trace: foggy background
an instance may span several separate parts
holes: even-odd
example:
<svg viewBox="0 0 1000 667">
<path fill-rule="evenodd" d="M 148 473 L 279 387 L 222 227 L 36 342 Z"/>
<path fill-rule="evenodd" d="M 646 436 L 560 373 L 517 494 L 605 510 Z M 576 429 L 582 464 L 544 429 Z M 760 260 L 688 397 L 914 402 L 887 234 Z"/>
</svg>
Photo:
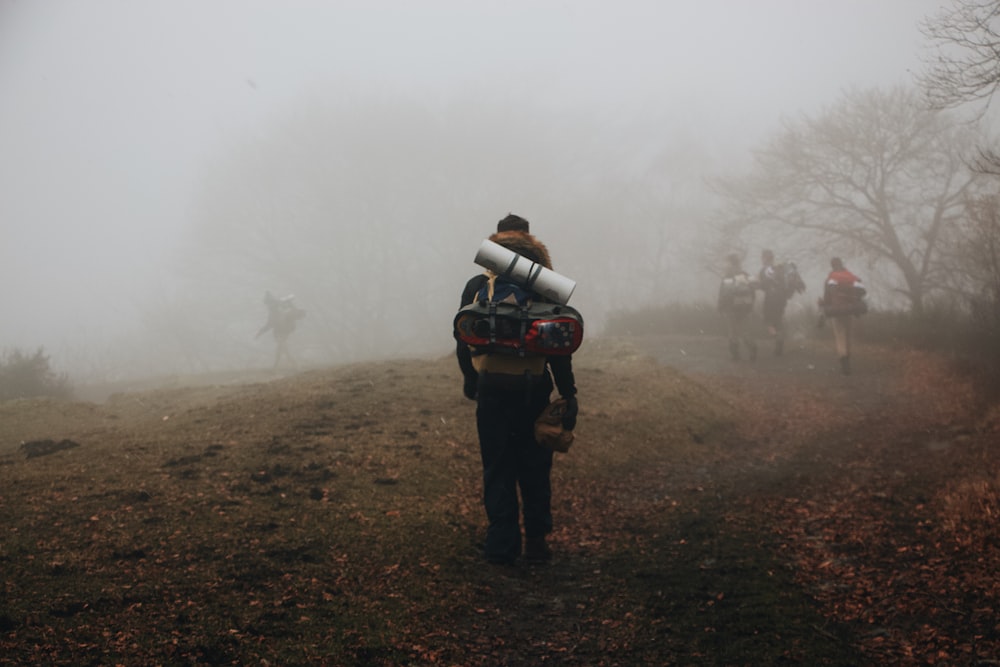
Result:
<svg viewBox="0 0 1000 667">
<path fill-rule="evenodd" d="M 464 281 L 479 270 L 472 262 L 477 247 L 508 211 L 524 216 L 551 253 L 556 270 L 579 281 L 572 301 L 596 336 L 612 311 L 649 304 L 714 300 L 718 281 L 706 265 L 713 197 L 705 180 L 740 168 L 784 116 L 817 113 L 849 88 L 909 84 L 920 64 L 918 22 L 944 4 L 928 0 L 718 0 L 597 2 L 390 2 L 50 0 L 0 0 L 0 350 L 45 348 L 55 369 L 79 381 L 262 367 L 273 363 L 273 339 L 253 336 L 266 319 L 263 294 L 290 295 L 308 312 L 290 342 L 302 365 L 450 352 L 452 319 Z M 802 266 L 813 298 L 827 266 Z M 751 271 L 770 238 L 747 250 Z"/>
</svg>

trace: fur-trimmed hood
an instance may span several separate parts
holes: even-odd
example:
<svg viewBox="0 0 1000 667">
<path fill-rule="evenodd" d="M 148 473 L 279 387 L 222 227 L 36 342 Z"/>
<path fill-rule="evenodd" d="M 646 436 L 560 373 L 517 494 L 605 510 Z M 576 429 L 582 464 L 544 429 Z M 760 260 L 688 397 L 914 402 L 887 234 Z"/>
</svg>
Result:
<svg viewBox="0 0 1000 667">
<path fill-rule="evenodd" d="M 489 240 L 542 265 L 551 270 L 552 266 L 550 255 L 545 245 L 530 233 L 521 231 L 506 231 L 496 233 L 489 237 Z"/>
</svg>

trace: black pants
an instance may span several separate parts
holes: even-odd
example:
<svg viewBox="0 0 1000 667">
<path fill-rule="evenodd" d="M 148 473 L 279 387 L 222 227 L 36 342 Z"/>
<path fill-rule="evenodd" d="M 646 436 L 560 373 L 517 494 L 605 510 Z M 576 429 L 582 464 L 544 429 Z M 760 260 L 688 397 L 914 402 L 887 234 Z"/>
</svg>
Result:
<svg viewBox="0 0 1000 667">
<path fill-rule="evenodd" d="M 511 562 L 520 556 L 522 539 L 519 518 L 518 489 L 523 506 L 524 534 L 528 539 L 547 535 L 552 529 L 550 476 L 553 457 L 552 451 L 537 444 L 534 437 L 534 421 L 548 403 L 551 387 L 537 387 L 529 393 L 525 391 L 491 390 L 481 387 L 477 409 L 477 424 L 483 468 L 484 492 L 483 497 L 488 523 L 484 554 L 490 561 Z"/>
</svg>

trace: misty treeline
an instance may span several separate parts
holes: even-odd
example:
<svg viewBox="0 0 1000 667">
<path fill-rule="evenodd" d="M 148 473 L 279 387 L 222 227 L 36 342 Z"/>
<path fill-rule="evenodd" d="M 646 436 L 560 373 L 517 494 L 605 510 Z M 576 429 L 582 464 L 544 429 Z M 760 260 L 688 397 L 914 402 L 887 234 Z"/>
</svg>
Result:
<svg viewBox="0 0 1000 667">
<path fill-rule="evenodd" d="M 752 271 L 764 246 L 798 262 L 816 297 L 831 254 L 844 256 L 873 289 L 873 307 L 920 312 L 930 300 L 947 298 L 996 324 L 998 317 L 998 179 L 973 168 L 970 156 L 988 140 L 966 119 L 926 106 L 918 88 L 901 86 L 890 89 L 851 90 L 819 113 L 788 118 L 753 152 L 742 171 L 726 169 L 740 158 L 721 160 L 709 147 L 660 125 L 602 127 L 585 116 L 557 118 L 527 103 L 437 107 L 411 99 L 314 100 L 275 120 L 266 132 L 247 138 L 205 169 L 193 227 L 177 265 L 177 281 L 142 303 L 145 330 L 139 338 L 115 346 L 116 367 L 137 374 L 269 367 L 274 342 L 253 336 L 266 318 L 263 294 L 290 295 L 307 313 L 289 343 L 301 366 L 450 352 L 451 324 L 464 280 L 480 270 L 472 261 L 477 247 L 508 211 L 528 217 L 534 233 L 550 248 L 556 270 L 579 281 L 573 302 L 586 316 L 589 335 L 596 335 L 613 312 L 674 303 L 709 303 L 714 297 L 724 254 L 741 252 Z"/>
<path fill-rule="evenodd" d="M 915 86 L 900 85 L 887 89 L 849 90 L 821 113 L 783 119 L 774 135 L 753 151 L 753 165 L 743 173 L 713 179 L 722 204 L 714 214 L 717 253 L 738 241 L 749 246 L 753 238 L 780 238 L 779 250 L 812 248 L 816 260 L 838 255 L 859 263 L 875 293 L 877 308 L 907 311 L 916 325 L 945 313 L 988 334 L 1000 333 L 1000 158 L 988 110 L 1000 83 L 1000 0 L 952 0 L 920 25 L 926 42 Z"/>
<path fill-rule="evenodd" d="M 851 90 L 820 116 L 785 119 L 776 135 L 754 152 L 754 166 L 747 175 L 716 181 L 726 204 L 720 211 L 718 228 L 730 244 L 734 237 L 746 241 L 757 235 L 774 236 L 782 232 L 782 247 L 810 247 L 823 256 L 841 255 L 870 277 L 867 283 L 881 287 L 882 307 L 903 307 L 919 317 L 930 299 L 956 297 L 967 304 L 980 297 L 983 285 L 977 278 L 989 266 L 965 250 L 973 236 L 990 229 L 976 223 L 997 200 L 999 180 L 970 168 L 970 159 L 982 139 L 975 127 L 947 113 L 928 109 L 917 89 L 898 87 L 890 89 Z"/>
<path fill-rule="evenodd" d="M 167 360 L 185 372 L 270 366 L 274 341 L 253 336 L 266 319 L 263 295 L 292 296 L 306 314 L 288 344 L 301 365 L 447 353 L 454 349 L 450 326 L 466 279 L 483 270 L 472 262 L 478 247 L 509 211 L 530 219 L 533 233 L 549 247 L 556 270 L 579 282 L 572 302 L 586 314 L 588 330 L 595 335 L 609 310 L 664 300 L 698 300 L 715 291 L 714 277 L 704 286 L 692 262 L 702 241 L 704 153 L 687 138 L 641 135 L 602 127 L 580 118 L 559 119 L 530 103 L 457 105 L 435 110 L 412 99 L 353 99 L 313 101 L 277 119 L 267 131 L 245 140 L 206 169 L 196 212 L 197 221 L 178 260 L 178 285 L 161 291 L 142 305 L 145 325 L 145 362 Z"/>
<path fill-rule="evenodd" d="M 579 281 L 572 303 L 585 314 L 589 336 L 599 334 L 610 316 L 650 305 L 712 303 L 724 256 L 737 251 L 752 272 L 764 247 L 797 262 L 810 287 L 803 303 L 817 296 L 831 256 L 839 255 L 867 281 L 873 308 L 906 313 L 918 321 L 929 308 L 948 311 L 990 332 L 1000 327 L 1000 183 L 985 113 L 969 113 L 963 103 L 991 98 L 997 83 L 998 40 L 991 24 L 1000 2 L 957 0 L 923 26 L 931 51 L 926 73 L 912 86 L 846 90 L 825 109 L 780 118 L 774 132 L 750 151 L 726 144 L 725 137 L 699 135 L 668 117 L 601 118 L 583 109 L 552 109 L 526 95 L 469 91 L 465 98 L 445 101 L 415 94 L 346 94 L 308 98 L 231 146 L 199 174 L 200 194 L 172 278 L 141 302 L 142 330 L 114 342 L 91 362 L 92 375 L 133 376 L 269 367 L 273 359 L 273 340 L 253 337 L 266 318 L 263 294 L 292 295 L 307 314 L 288 344 L 301 366 L 417 355 L 450 353 L 452 320 L 464 280 L 480 269 L 472 263 L 475 251 L 508 211 L 528 217 L 533 231 L 550 249 L 555 269 Z"/>
</svg>

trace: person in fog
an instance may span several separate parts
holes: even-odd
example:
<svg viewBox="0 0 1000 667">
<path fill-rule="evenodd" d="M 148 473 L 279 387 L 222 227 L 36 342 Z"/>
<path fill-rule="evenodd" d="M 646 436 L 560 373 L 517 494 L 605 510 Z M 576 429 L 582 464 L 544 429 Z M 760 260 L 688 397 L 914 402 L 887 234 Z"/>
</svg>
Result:
<svg viewBox="0 0 1000 667">
<path fill-rule="evenodd" d="M 266 322 L 258 331 L 255 337 L 258 338 L 268 331 L 272 331 L 276 346 L 274 365 L 274 369 L 278 368 L 282 359 L 286 359 L 291 366 L 295 367 L 295 361 L 288 347 L 288 339 L 295 329 L 298 321 L 306 316 L 306 311 L 297 307 L 294 301 L 294 295 L 290 295 L 280 298 L 275 298 L 269 291 L 265 293 L 264 302 L 268 310 L 268 318 Z"/>
<path fill-rule="evenodd" d="M 458 340 L 456 355 L 464 379 L 463 392 L 468 399 L 477 401 L 476 419 L 483 473 L 483 500 L 488 522 L 483 554 L 488 562 L 509 565 L 522 556 L 522 538 L 519 511 L 523 516 L 525 561 L 537 563 L 549 561 L 553 555 L 545 540 L 553 526 L 551 507 L 551 472 L 554 452 L 535 440 L 534 423 L 547 405 L 554 387 L 568 403 L 562 426 L 571 432 L 575 427 L 578 409 L 571 356 L 533 356 L 517 357 L 477 352 Z M 551 261 L 547 248 L 529 232 L 529 221 L 511 214 L 500 220 L 490 240 L 551 270 Z M 481 290 L 490 281 L 487 273 L 470 278 L 462 292 L 460 307 L 473 303 Z"/>
<path fill-rule="evenodd" d="M 775 356 L 782 356 L 784 348 L 784 315 L 788 300 L 788 295 L 786 286 L 774 264 L 774 254 L 770 249 L 764 249 L 761 256 L 762 266 L 759 272 L 758 279 L 759 288 L 763 293 L 762 316 L 769 335 L 775 340 L 774 351 Z"/>
<path fill-rule="evenodd" d="M 833 330 L 836 350 L 839 359 L 841 372 L 846 375 L 851 374 L 851 359 L 854 318 L 867 312 L 867 306 L 864 300 L 866 291 L 860 278 L 845 268 L 843 261 L 838 257 L 833 257 L 830 262 L 831 270 L 824 283 L 823 295 L 818 302 L 823 312 L 823 317 L 831 321 Z"/>
<path fill-rule="evenodd" d="M 741 360 L 741 342 L 746 348 L 750 361 L 755 361 L 757 356 L 757 345 L 752 335 L 751 324 L 751 315 L 755 300 L 756 284 L 742 268 L 739 256 L 731 253 L 727 258 L 726 266 L 720 286 L 717 309 L 726 317 L 730 356 L 735 361 Z"/>
</svg>

